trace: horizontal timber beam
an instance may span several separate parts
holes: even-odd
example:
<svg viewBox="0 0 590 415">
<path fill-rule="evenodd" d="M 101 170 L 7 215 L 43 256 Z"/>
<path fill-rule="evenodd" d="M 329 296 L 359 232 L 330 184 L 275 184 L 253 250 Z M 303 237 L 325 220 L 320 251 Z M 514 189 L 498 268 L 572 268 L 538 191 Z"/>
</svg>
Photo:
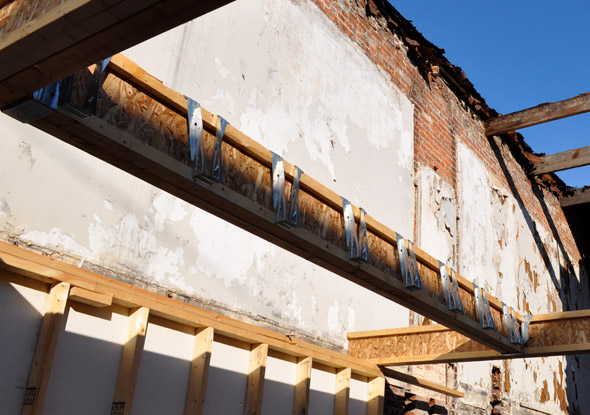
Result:
<svg viewBox="0 0 590 415">
<path fill-rule="evenodd" d="M 299 196 L 302 225 L 291 230 L 275 224 L 272 203 L 271 165 L 273 153 L 229 124 L 226 128 L 222 148 L 224 182 L 219 184 L 204 183 L 193 179 L 187 140 L 187 99 L 179 93 L 171 90 L 121 55 L 116 55 L 111 61 L 103 76 L 96 112 L 91 114 L 85 112 L 83 103 L 77 100 L 85 96 L 90 84 L 91 72 L 85 69 L 70 78 L 76 93 L 59 100 L 64 104 L 59 110 L 37 121 L 33 125 L 182 199 L 358 284 L 455 330 L 495 350 L 509 354 L 518 350 L 508 340 L 503 326 L 500 300 L 488 295 L 492 307 L 491 315 L 500 331 L 483 330 L 476 316 L 473 285 L 461 276 L 457 276 L 465 313 L 453 313 L 446 307 L 439 269 L 439 262 L 419 248 L 415 248 L 423 289 L 419 291 L 407 291 L 402 280 L 396 244 L 397 234 L 370 216 L 366 217 L 370 255 L 369 263 L 360 263 L 350 260 L 347 249 L 342 214 L 342 197 L 305 174 L 301 175 Z M 218 117 L 203 109 L 205 152 L 212 151 Z M 289 187 L 295 173 L 295 166 L 285 162 L 286 179 Z M 353 207 L 356 219 L 360 220 L 360 208 Z"/>
<path fill-rule="evenodd" d="M 540 157 L 540 162 L 536 163 L 531 173 L 533 175 L 538 175 L 566 170 L 587 165 L 590 165 L 590 146 L 584 147 L 567 151 Z"/>
<path fill-rule="evenodd" d="M 54 82 L 74 72 L 226 4 L 234 0 L 117 0 L 100 1 L 94 0 L 68 0 L 59 2 L 48 0 L 15 0 L 0 5 L 0 91 L 0 108 L 4 108 L 50 83 Z"/>
<path fill-rule="evenodd" d="M 579 188 L 575 190 L 573 195 L 560 198 L 560 203 L 562 207 L 575 206 L 586 204 L 590 204 L 590 188 Z"/>
<path fill-rule="evenodd" d="M 155 316 L 198 329 L 194 355 L 197 359 L 205 351 L 210 350 L 209 342 L 214 332 L 227 338 L 251 345 L 268 344 L 268 349 L 298 359 L 308 357 L 326 367 L 337 370 L 349 367 L 354 375 L 366 378 L 384 377 L 381 369 L 373 363 L 306 342 L 290 335 L 286 335 L 236 320 L 205 309 L 133 286 L 21 248 L 0 241 L 0 278 L 20 284 L 24 280 L 35 281 L 35 289 L 42 288 L 36 286 L 38 281 L 50 285 L 61 283 L 69 284 L 73 288 L 80 288 L 111 297 L 113 303 L 134 309 L 140 307 L 148 309 L 150 316 Z M 463 396 L 462 392 L 449 389 L 441 384 L 438 393 L 450 393 L 454 396 Z M 429 382 L 424 379 L 418 378 L 407 383 L 421 387 Z M 395 377 L 397 372 L 389 373 L 387 376 Z M 197 396 L 204 397 L 204 390 Z M 207 345 L 202 346 L 205 336 Z M 199 404 L 200 398 L 195 403 Z"/>
<path fill-rule="evenodd" d="M 547 122 L 583 113 L 590 111 L 590 93 L 584 93 L 573 98 L 551 103 L 546 103 L 527 109 L 501 116 L 490 118 L 484 122 L 485 130 L 487 136 L 492 136 Z"/>
<path fill-rule="evenodd" d="M 502 354 L 488 348 L 441 325 L 427 325 L 407 328 L 348 333 L 349 345 L 349 354 L 359 358 L 368 359 L 381 366 L 390 366 L 462 362 L 489 360 L 585 354 L 590 353 L 590 344 L 587 340 L 590 336 L 590 310 L 575 311 L 538 315 L 534 316 L 529 326 L 529 339 L 524 348 L 524 353 Z"/>
</svg>

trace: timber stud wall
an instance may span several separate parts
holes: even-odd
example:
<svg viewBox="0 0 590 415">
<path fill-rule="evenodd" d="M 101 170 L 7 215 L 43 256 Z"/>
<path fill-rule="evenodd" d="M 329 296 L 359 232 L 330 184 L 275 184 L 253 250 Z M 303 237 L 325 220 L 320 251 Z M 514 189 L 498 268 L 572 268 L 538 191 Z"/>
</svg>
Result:
<svg viewBox="0 0 590 415">
<path fill-rule="evenodd" d="M 554 223 L 549 223 L 539 199 L 532 190 L 530 181 L 520 166 L 514 159 L 507 147 L 493 137 L 487 138 L 482 121 L 453 92 L 440 75 L 428 74 L 427 81 L 409 57 L 407 47 L 391 29 L 395 24 L 388 21 L 382 6 L 378 6 L 376 0 L 312 0 L 335 24 L 339 30 L 361 48 L 374 63 L 390 76 L 392 83 L 408 97 L 414 106 L 415 170 L 424 165 L 434 169 L 441 178 L 457 189 L 457 140 L 461 141 L 478 156 L 494 179 L 505 189 L 510 189 L 509 182 L 498 160 L 493 147 L 497 146 L 519 196 L 525 208 L 533 218 L 541 223 L 549 233 L 553 233 L 552 226 L 556 228 L 562 243 L 574 261 L 580 259 L 577 247 L 557 199 L 550 191 L 543 189 L 542 197 Z"/>
</svg>

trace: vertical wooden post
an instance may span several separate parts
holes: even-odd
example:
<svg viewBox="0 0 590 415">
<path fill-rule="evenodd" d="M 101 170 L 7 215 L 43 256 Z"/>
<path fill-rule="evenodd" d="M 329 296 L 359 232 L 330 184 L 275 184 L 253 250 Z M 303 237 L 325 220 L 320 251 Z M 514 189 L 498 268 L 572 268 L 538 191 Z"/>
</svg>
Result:
<svg viewBox="0 0 590 415">
<path fill-rule="evenodd" d="M 299 360 L 297 364 L 296 375 L 296 379 L 293 404 L 293 415 L 308 415 L 309 405 L 310 389 L 312 365 L 312 357 L 306 357 Z"/>
<path fill-rule="evenodd" d="M 70 284 L 62 282 L 52 287 L 46 300 L 45 313 L 43 317 L 31 367 L 29 373 L 22 410 L 22 415 L 37 415 L 42 413 L 46 392 L 56 348 L 66 307 L 70 286 Z"/>
<path fill-rule="evenodd" d="M 349 403 L 350 388 L 351 378 L 352 372 L 350 368 L 343 368 L 338 371 L 336 375 L 336 380 L 334 402 L 334 415 L 348 415 Z"/>
<path fill-rule="evenodd" d="M 117 381 L 111 412 L 111 415 L 131 415 L 133 400 L 142 351 L 144 346 L 147 329 L 149 313 L 149 308 L 141 307 L 131 311 L 128 320 L 128 330 L 121 356 Z"/>
<path fill-rule="evenodd" d="M 266 364 L 268 352 L 268 344 L 259 344 L 252 347 L 249 366 L 247 390 L 244 411 L 244 415 L 260 415 L 261 413 Z"/>
<path fill-rule="evenodd" d="M 382 415 L 384 410 L 385 380 L 386 379 L 382 377 L 378 377 L 373 379 L 368 382 L 367 403 L 367 408 L 366 415 Z"/>
<path fill-rule="evenodd" d="M 196 334 L 194 344 L 193 358 L 191 366 L 185 404 L 185 415 L 202 415 L 204 406 L 210 362 L 214 333 L 214 329 L 210 327 L 199 330 Z"/>
</svg>

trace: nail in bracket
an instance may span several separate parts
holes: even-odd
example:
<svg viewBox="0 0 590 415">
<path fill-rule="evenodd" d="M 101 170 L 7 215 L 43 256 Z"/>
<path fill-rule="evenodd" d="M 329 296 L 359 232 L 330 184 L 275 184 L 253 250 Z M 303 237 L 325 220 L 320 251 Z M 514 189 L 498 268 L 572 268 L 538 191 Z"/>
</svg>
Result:
<svg viewBox="0 0 590 415">
<path fill-rule="evenodd" d="M 447 304 L 449 311 L 457 313 L 459 312 L 463 312 L 463 308 L 462 303 L 459 292 L 459 288 L 457 280 L 454 273 L 456 272 L 452 271 L 452 281 L 449 277 L 446 265 L 441 261 L 439 261 L 440 272 L 443 285 L 444 293 Z"/>
<path fill-rule="evenodd" d="M 299 167 L 295 166 L 296 172 L 293 178 L 290 197 L 288 203 L 285 188 L 285 180 L 284 163 L 282 158 L 272 151 L 272 171 L 273 205 L 275 216 L 275 223 L 288 227 L 298 227 L 300 223 L 299 192 L 299 182 L 301 177 L 302 171 Z"/>
<path fill-rule="evenodd" d="M 489 302 L 484 288 L 479 288 L 476 283 L 473 283 L 476 305 L 478 313 L 479 319 L 481 323 L 484 330 L 496 330 L 495 324 L 492 317 Z"/>
<path fill-rule="evenodd" d="M 521 345 L 522 341 L 518 326 L 518 322 L 513 313 L 513 310 L 504 303 L 502 303 L 503 310 L 504 322 L 506 326 L 508 336 L 511 344 L 517 345 Z"/>
<path fill-rule="evenodd" d="M 396 233 L 396 241 L 399 257 L 401 274 L 406 288 L 412 291 L 420 290 L 423 288 L 418 270 L 416 257 L 415 255 L 413 242 L 407 240 L 408 246 L 406 246 L 406 240 L 401 235 Z"/>
<path fill-rule="evenodd" d="M 370 259 L 368 244 L 368 240 L 366 222 L 366 211 L 360 207 L 360 222 L 358 228 L 358 235 L 357 232 L 356 223 L 351 203 L 344 197 L 342 198 L 344 223 L 345 229 L 346 241 L 349 253 L 350 259 L 359 262 L 367 263 Z"/>
<path fill-rule="evenodd" d="M 223 117 L 217 115 L 216 139 L 211 158 L 207 157 L 204 150 L 203 131 L 204 133 L 203 125 L 202 108 L 199 103 L 187 97 L 188 122 L 190 154 L 193 171 L 193 179 L 202 181 L 208 183 L 220 183 L 223 181 L 222 160 L 222 144 L 227 122 Z"/>
</svg>

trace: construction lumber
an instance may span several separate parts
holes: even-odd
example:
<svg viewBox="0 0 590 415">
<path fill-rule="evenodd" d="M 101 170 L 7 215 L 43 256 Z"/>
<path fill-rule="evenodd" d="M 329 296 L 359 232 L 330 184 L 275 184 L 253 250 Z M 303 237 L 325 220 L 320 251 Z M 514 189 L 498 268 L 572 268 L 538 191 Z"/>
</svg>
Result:
<svg viewBox="0 0 590 415">
<path fill-rule="evenodd" d="M 533 175 L 538 175 L 566 170 L 587 165 L 590 165 L 590 146 L 580 148 L 558 153 L 540 157 L 540 161 L 536 163 L 531 173 Z"/>
<path fill-rule="evenodd" d="M 98 308 L 111 306 L 112 302 L 112 296 L 98 293 L 78 287 L 73 287 L 70 291 L 70 300 L 86 304 Z"/>
<path fill-rule="evenodd" d="M 293 409 L 293 415 L 307 415 L 309 410 L 310 387 L 311 383 L 311 378 L 313 359 L 312 357 L 305 357 L 307 358 L 302 358 L 297 362 L 295 386 L 294 388 Z"/>
<path fill-rule="evenodd" d="M 113 303 L 126 307 L 144 307 L 150 309 L 150 315 L 198 329 L 199 335 L 210 330 L 206 337 L 213 336 L 213 329 L 216 334 L 245 344 L 268 344 L 274 356 L 289 356 L 296 360 L 308 356 L 325 367 L 337 370 L 350 367 L 354 376 L 367 378 L 384 377 L 381 369 L 373 363 L 309 343 L 292 336 L 283 334 L 232 319 L 228 317 L 121 282 L 6 243 L 0 241 L 0 273 L 6 280 L 18 282 L 19 276 L 29 280 L 52 284 L 63 282 L 97 292 L 112 296 Z M 195 351 L 195 356 L 201 356 L 200 351 Z M 444 393 L 445 388 L 441 385 L 440 392 Z M 6 274 L 15 274 L 10 277 Z"/>
<path fill-rule="evenodd" d="M 145 307 L 140 307 L 131 310 L 128 320 L 128 330 L 122 350 L 117 381 L 113 400 L 111 413 L 118 415 L 130 415 L 132 412 L 132 408 L 140 362 L 145 340 L 147 329 L 149 313 L 149 308 Z"/>
<path fill-rule="evenodd" d="M 70 288 L 70 284 L 66 282 L 59 282 L 52 287 L 46 300 L 45 313 L 43 317 L 27 382 L 21 415 L 42 415 L 46 393 L 58 340 L 60 334 Z"/>
<path fill-rule="evenodd" d="M 246 395 L 244 410 L 244 415 L 260 415 L 262 411 L 263 392 L 265 376 L 266 364 L 268 353 L 268 344 L 261 344 L 257 345 L 253 345 L 251 350 Z"/>
<path fill-rule="evenodd" d="M 347 415 L 349 410 L 349 403 L 350 389 L 351 377 L 352 373 L 350 368 L 346 368 L 339 370 L 336 374 L 335 390 L 334 401 L 334 415 Z"/>
<path fill-rule="evenodd" d="M 367 402 L 366 415 L 383 415 L 384 405 L 385 387 L 386 383 L 384 378 L 376 378 L 369 381 L 368 387 L 367 398 Z"/>
<path fill-rule="evenodd" d="M 574 190 L 573 195 L 568 196 L 560 198 L 560 203 L 562 207 L 576 206 L 586 204 L 590 204 L 590 188 L 579 188 Z"/>
<path fill-rule="evenodd" d="M 184 415 L 202 415 L 204 411 L 204 406 L 206 395 L 207 383 L 213 344 L 214 334 L 214 329 L 210 327 L 202 329 L 198 329 L 195 336 L 193 354 L 185 403 Z"/>
<path fill-rule="evenodd" d="M 448 396 L 455 397 L 462 397 L 464 396 L 463 392 L 459 392 L 451 388 L 446 387 L 424 379 L 419 378 L 413 375 L 406 373 L 392 370 L 392 369 L 384 367 L 382 370 L 386 378 L 396 379 L 395 380 L 414 385 L 418 385 L 423 388 L 429 390 L 444 394 Z"/>
<path fill-rule="evenodd" d="M 5 108 L 45 86 L 81 69 L 181 24 L 233 1 L 229 0 L 201 0 L 197 1 L 175 0 L 68 0 L 64 1 L 40 0 L 16 0 L 2 4 L 0 10 L 0 103 L 0 108 Z"/>
<path fill-rule="evenodd" d="M 549 103 L 544 103 L 534 107 L 505 115 L 491 118 L 485 121 L 484 125 L 487 136 L 497 135 L 527 127 L 583 113 L 590 111 L 590 93 L 585 93 L 575 97 L 561 101 Z"/>
<path fill-rule="evenodd" d="M 224 183 L 210 184 L 193 179 L 187 140 L 187 99 L 181 94 L 171 90 L 120 55 L 112 59 L 103 76 L 103 84 L 99 91 L 96 114 L 85 114 L 82 101 L 86 95 L 91 75 L 90 69 L 82 71 L 73 76 L 73 94 L 62 101 L 63 105 L 59 110 L 37 121 L 33 125 L 106 161 L 162 189 L 333 272 L 503 353 L 513 353 L 516 349 L 508 340 L 502 322 L 502 305 L 499 299 L 488 294 L 492 316 L 499 331 L 483 330 L 477 316 L 472 283 L 456 273 L 465 313 L 451 313 L 445 303 L 438 261 L 419 248 L 415 248 L 423 289 L 417 292 L 406 289 L 401 274 L 396 242 L 397 234 L 367 214 L 366 218 L 370 256 L 369 264 L 351 261 L 347 251 L 342 212 L 342 198 L 307 175 L 301 175 L 299 197 L 302 222 L 300 228 L 290 229 L 274 223 L 271 177 L 272 152 L 231 126 L 227 125 L 222 146 Z M 212 149 L 218 117 L 203 109 L 205 148 Z M 284 163 L 288 190 L 296 170 L 291 163 Z M 352 207 L 356 220 L 360 222 L 360 208 Z"/>
<path fill-rule="evenodd" d="M 381 366 L 390 366 L 443 363 L 553 356 L 590 353 L 590 344 L 587 340 L 590 336 L 590 310 L 575 311 L 537 315 L 533 316 L 528 328 L 529 338 L 521 353 L 501 354 L 441 325 L 429 325 L 405 328 L 365 332 L 348 333 L 350 355 L 369 360 Z"/>
</svg>

